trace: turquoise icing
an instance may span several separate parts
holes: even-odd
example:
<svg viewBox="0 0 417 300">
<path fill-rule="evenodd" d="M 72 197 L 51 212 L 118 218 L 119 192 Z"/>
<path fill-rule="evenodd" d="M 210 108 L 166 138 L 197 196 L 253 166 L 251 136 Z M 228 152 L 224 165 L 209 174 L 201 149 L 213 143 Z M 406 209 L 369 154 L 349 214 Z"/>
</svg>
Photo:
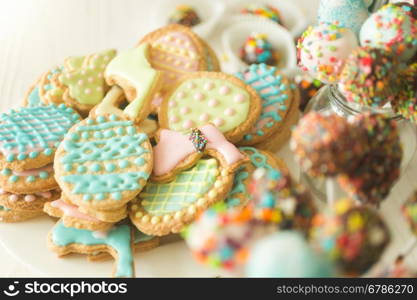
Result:
<svg viewBox="0 0 417 300">
<path fill-rule="evenodd" d="M 249 174 L 245 166 L 242 166 L 237 172 L 234 178 L 233 186 L 231 190 L 226 198 L 225 202 L 228 207 L 234 207 L 240 205 L 240 199 L 235 196 L 241 194 L 246 195 L 244 196 L 249 197 L 246 185 L 244 182 L 249 176 Z M 240 147 L 239 150 L 245 153 L 249 156 L 251 163 L 257 168 L 263 168 L 270 172 L 280 172 L 271 166 L 270 166 L 267 161 L 269 159 L 255 148 L 251 147 Z"/>
<path fill-rule="evenodd" d="M 134 243 L 136 244 L 141 242 L 145 242 L 150 240 L 154 238 L 154 236 L 147 235 L 144 233 L 136 229 L 134 231 Z"/>
<path fill-rule="evenodd" d="M 35 86 L 30 93 L 28 97 L 28 106 L 31 107 L 36 107 L 41 106 L 43 105 L 41 101 L 41 99 L 39 95 L 39 87 L 37 86 Z"/>
<path fill-rule="evenodd" d="M 0 211 L 6 211 L 4 212 L 11 211 L 10 209 L 5 207 L 1 205 L 0 206 Z"/>
<path fill-rule="evenodd" d="M 346 27 L 350 29 L 358 35 L 362 25 L 368 17 L 369 15 L 368 9 L 364 1 L 360 0 L 321 0 L 318 11 L 318 19 L 319 23 L 323 22 L 327 23 L 331 23 L 338 22 L 342 27 Z"/>
<path fill-rule="evenodd" d="M 289 108 L 285 103 L 288 99 L 288 95 L 281 93 L 287 90 L 287 86 L 282 81 L 282 75 L 275 76 L 276 67 L 270 67 L 265 64 L 253 64 L 244 72 L 238 72 L 235 76 L 242 80 L 247 84 L 252 86 L 255 89 L 262 100 L 262 110 L 258 122 L 266 119 L 270 119 L 266 126 L 268 127 L 272 127 L 274 123 L 282 121 L 281 117 L 278 110 L 285 111 Z M 253 135 L 247 133 L 244 137 L 245 140 L 253 140 Z M 260 129 L 255 131 L 255 134 L 262 137 L 265 133 Z M 278 108 L 271 111 L 266 111 L 270 106 L 278 104 Z M 245 78 L 245 72 L 250 75 L 248 79 Z"/>
<path fill-rule="evenodd" d="M 258 241 L 251 250 L 246 266 L 246 275 L 249 277 L 288 278 L 299 277 L 306 278 L 317 277 L 331 277 L 336 275 L 334 266 L 324 257 L 318 254 L 310 247 L 308 243 L 300 233 L 295 231 L 282 231 L 270 235 Z"/>
<path fill-rule="evenodd" d="M 63 247 L 74 243 L 84 245 L 106 245 L 114 249 L 117 253 L 116 277 L 133 277 L 133 259 L 131 245 L 131 233 L 129 225 L 126 224 L 115 226 L 108 232 L 105 238 L 99 238 L 94 236 L 93 231 L 82 229 L 78 229 L 70 227 L 65 227 L 62 221 L 59 221 L 53 229 L 52 238 L 53 243 L 59 246 Z"/>
<path fill-rule="evenodd" d="M 53 105 L 34 107 L 25 107 L 18 110 L 12 110 L 7 114 L 0 115 L 0 143 L 1 151 L 5 154 L 7 162 L 11 162 L 17 159 L 22 160 L 28 157 L 36 157 L 40 151 L 34 151 L 33 148 L 40 149 L 46 155 L 50 155 L 54 153 L 51 147 L 55 147 L 63 138 L 65 134 L 79 119 L 79 115 L 75 113 L 73 109 L 62 104 L 58 106 Z M 13 151 L 18 154 L 9 153 Z"/>
<path fill-rule="evenodd" d="M 62 144 L 66 154 L 62 157 L 60 161 L 63 165 L 64 169 L 75 170 L 76 174 L 70 174 L 61 177 L 64 182 L 73 184 L 71 193 L 83 195 L 83 199 L 87 201 L 94 199 L 103 201 L 108 193 L 114 200 L 120 200 L 122 191 L 130 191 L 143 188 L 139 181 L 148 179 L 150 173 L 144 172 L 133 172 L 125 169 L 130 168 L 132 165 L 128 159 L 132 159 L 135 164 L 141 166 L 146 163 L 145 159 L 141 156 L 149 152 L 141 145 L 148 140 L 147 134 L 137 132 L 131 121 L 120 121 L 116 116 L 112 115 L 107 119 L 100 115 L 96 120 L 92 119 L 88 119 L 85 125 L 81 125 L 76 128 L 76 132 L 69 134 L 65 139 Z M 108 172 L 103 174 L 91 174 L 87 172 L 97 173 L 103 171 Z"/>
<path fill-rule="evenodd" d="M 11 169 L 5 168 L 0 171 L 0 174 L 3 176 L 8 177 L 8 181 L 12 183 L 16 183 L 18 181 L 22 178 L 24 178 L 26 181 L 27 182 L 31 183 L 37 180 L 41 179 L 45 179 L 49 178 L 50 174 L 49 172 L 45 171 L 40 172 L 38 176 L 31 175 L 27 176 L 22 176 L 14 175 Z"/>
</svg>

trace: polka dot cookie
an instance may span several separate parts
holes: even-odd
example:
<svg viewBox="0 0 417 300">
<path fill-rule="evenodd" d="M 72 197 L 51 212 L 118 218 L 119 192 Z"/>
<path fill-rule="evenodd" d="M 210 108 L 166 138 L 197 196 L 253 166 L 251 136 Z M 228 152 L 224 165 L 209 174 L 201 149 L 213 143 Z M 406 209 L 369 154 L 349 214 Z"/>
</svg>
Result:
<svg viewBox="0 0 417 300">
<path fill-rule="evenodd" d="M 158 116 L 161 127 L 180 132 L 186 132 L 196 127 L 211 123 L 219 129 L 229 141 L 236 142 L 242 139 L 245 134 L 249 132 L 259 117 L 261 109 L 261 101 L 258 95 L 254 89 L 237 78 L 233 76 L 217 72 L 196 72 L 184 78 L 169 95 L 165 98 Z"/>
</svg>

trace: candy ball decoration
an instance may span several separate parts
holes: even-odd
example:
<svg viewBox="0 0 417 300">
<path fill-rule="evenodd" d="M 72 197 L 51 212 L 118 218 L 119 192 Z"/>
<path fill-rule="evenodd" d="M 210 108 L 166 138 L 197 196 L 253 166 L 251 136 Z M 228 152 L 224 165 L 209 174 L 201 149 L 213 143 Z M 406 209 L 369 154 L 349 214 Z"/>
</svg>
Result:
<svg viewBox="0 0 417 300">
<path fill-rule="evenodd" d="M 410 227 L 410 228 L 415 235 L 417 235 L 417 192 L 414 193 L 414 194 L 410 196 L 408 200 L 406 201 L 402 207 L 402 211 L 404 216 L 405 216 Z"/>
<path fill-rule="evenodd" d="M 353 129 L 347 120 L 335 114 L 326 115 L 315 112 L 310 112 L 301 119 L 292 134 L 290 146 L 294 154 L 302 169 L 313 176 L 333 176 L 344 171 L 356 168 L 356 161 L 367 152 L 366 136 L 364 131 Z"/>
<path fill-rule="evenodd" d="M 323 85 L 323 84 L 320 80 L 312 78 L 312 77 L 305 73 L 302 75 L 297 75 L 293 78 L 297 86 L 300 93 L 300 105 L 299 107 L 301 111 L 304 111 L 306 107 L 309 102 L 316 94 Z"/>
<path fill-rule="evenodd" d="M 360 42 L 362 46 L 368 46 L 385 50 L 392 50 L 397 57 L 402 61 L 407 61 L 414 56 L 417 50 L 417 19 L 413 18 L 411 12 L 405 10 L 397 5 L 389 4 L 384 6 L 379 10 L 370 16 L 361 29 L 360 34 Z"/>
<path fill-rule="evenodd" d="M 254 4 L 249 4 L 244 7 L 241 11 L 242 14 L 254 15 L 268 19 L 280 25 L 283 25 L 281 15 L 278 9 L 270 5 L 265 4 L 253 3 Z"/>
<path fill-rule="evenodd" d="M 400 83 L 399 92 L 396 97 L 392 103 L 393 108 L 396 113 L 401 114 L 404 118 L 413 122 L 417 124 L 417 63 L 414 63 L 406 69 L 401 72 L 398 76 Z"/>
<path fill-rule="evenodd" d="M 268 172 L 264 169 L 257 169 L 254 173 L 249 194 L 252 201 L 249 205 L 253 215 L 253 218 L 259 222 L 276 224 L 280 229 L 293 230 L 298 230 L 306 234 L 310 229 L 312 219 L 316 213 L 317 209 L 312 196 L 308 190 L 303 186 L 294 182 L 288 174 L 283 174 L 276 171 L 270 171 Z"/>
<path fill-rule="evenodd" d="M 248 247 L 256 240 L 276 230 L 276 227 L 269 224 L 259 223 L 253 221 L 251 212 L 247 209 L 228 209 L 225 203 L 219 203 L 205 211 L 195 222 L 191 224 L 183 234 L 187 244 L 196 259 L 200 262 L 216 268 L 220 268 L 239 273 L 247 259 L 248 251 Z"/>
<path fill-rule="evenodd" d="M 318 11 L 318 22 L 326 22 L 328 23 L 339 22 L 341 26 L 346 27 L 350 29 L 357 34 L 358 34 L 362 25 L 365 21 L 368 18 L 369 14 L 366 1 L 354 0 L 321 0 Z"/>
<path fill-rule="evenodd" d="M 199 16 L 192 6 L 186 5 L 178 5 L 175 10 L 171 15 L 168 22 L 170 24 L 178 24 L 190 27 L 192 27 L 201 23 L 200 17 Z"/>
<path fill-rule="evenodd" d="M 340 74 L 342 70 L 346 60 L 352 51 L 358 46 L 358 42 L 356 36 L 350 29 L 341 27 L 335 23 L 323 23 L 315 27 L 311 27 L 304 32 L 297 45 L 299 62 L 302 69 L 309 72 L 311 76 L 326 83 L 335 83 L 339 81 Z"/>
<path fill-rule="evenodd" d="M 396 68 L 398 62 L 391 52 L 376 48 L 362 47 L 355 50 L 347 59 L 340 77 L 340 81 L 339 86 L 347 101 L 373 107 L 381 107 L 387 103 L 395 99 L 395 95 L 397 94 L 396 85 L 394 81 L 397 77 Z"/>
<path fill-rule="evenodd" d="M 357 115 L 351 124 L 356 128 L 361 128 L 365 130 L 367 138 L 366 144 L 369 148 L 357 166 L 349 171 L 338 176 L 338 181 L 340 185 L 351 197 L 364 203 L 378 206 L 388 195 L 393 185 L 399 177 L 401 161 L 403 156 L 403 152 L 396 123 L 396 122 L 384 115 L 380 114 L 368 114 Z"/>
<path fill-rule="evenodd" d="M 310 240 L 313 248 L 327 256 L 331 261 L 335 263 L 341 273 L 348 276 L 357 276 L 363 274 L 373 265 L 378 261 L 390 240 L 389 232 L 387 227 L 376 211 L 369 207 L 365 206 L 356 206 L 353 200 L 347 199 L 343 199 L 338 201 L 324 213 L 316 216 L 313 220 L 313 225 L 310 235 Z"/>
<path fill-rule="evenodd" d="M 249 36 L 240 51 L 240 56 L 241 60 L 248 64 L 257 64 L 264 63 L 268 65 L 277 65 L 279 62 L 279 53 L 273 49 L 272 44 L 268 40 L 266 34 L 255 33 Z"/>
<path fill-rule="evenodd" d="M 249 257 L 246 266 L 246 276 L 251 277 L 286 278 L 290 277 L 330 277 L 335 275 L 335 271 L 331 263 L 325 258 L 314 252 L 302 235 L 295 231 L 284 231 L 272 234 L 256 242 L 249 252 Z"/>
</svg>

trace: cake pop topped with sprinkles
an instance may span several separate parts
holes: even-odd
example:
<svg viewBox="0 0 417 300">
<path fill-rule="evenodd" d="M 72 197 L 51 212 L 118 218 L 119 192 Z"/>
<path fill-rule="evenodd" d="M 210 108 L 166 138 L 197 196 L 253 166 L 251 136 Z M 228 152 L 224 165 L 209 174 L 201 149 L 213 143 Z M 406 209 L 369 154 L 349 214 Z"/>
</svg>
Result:
<svg viewBox="0 0 417 300">
<path fill-rule="evenodd" d="M 249 64 L 258 64 L 263 63 L 273 66 L 279 64 L 279 53 L 275 50 L 273 48 L 272 44 L 268 40 L 266 34 L 254 33 L 248 37 L 245 43 L 242 47 L 240 51 L 240 57 L 245 63 Z"/>
<path fill-rule="evenodd" d="M 410 9 L 405 6 L 401 6 L 393 4 L 387 4 L 370 16 L 366 22 L 362 26 L 360 34 L 360 42 L 362 46 L 369 46 L 374 48 L 389 49 L 393 51 L 394 55 L 398 56 L 401 61 L 407 61 L 414 56 L 417 50 L 417 20 L 413 16 Z"/>
<path fill-rule="evenodd" d="M 348 101 L 357 103 L 363 105 L 374 107 L 381 107 L 395 98 L 397 86 L 394 81 L 396 78 L 396 68 L 398 63 L 396 59 L 389 50 L 386 51 L 378 48 L 362 47 L 356 49 L 347 59 L 342 72 L 339 85 L 342 92 Z"/>
<path fill-rule="evenodd" d="M 326 83 L 335 83 L 339 81 L 340 74 L 347 58 L 353 50 L 358 46 L 358 42 L 356 36 L 350 29 L 342 27 L 337 23 L 322 23 L 315 27 L 311 27 L 304 32 L 297 45 L 298 51 L 298 57 L 301 68 L 315 78 Z"/>
<path fill-rule="evenodd" d="M 245 6 L 241 11 L 242 14 L 248 14 L 266 18 L 280 25 L 283 25 L 281 15 L 278 9 L 270 5 L 257 3 L 253 3 Z"/>
<path fill-rule="evenodd" d="M 333 176 L 341 172 L 356 168 L 355 162 L 359 163 L 359 159 L 366 153 L 367 149 L 366 136 L 364 130 L 357 130 L 350 125 L 348 120 L 335 114 L 331 114 L 327 115 L 316 112 L 310 112 L 302 118 L 293 132 L 290 145 L 296 159 L 304 170 L 313 176 Z"/>
<path fill-rule="evenodd" d="M 324 213 L 316 215 L 313 220 L 313 226 L 310 233 L 310 240 L 313 247 L 324 254 L 335 263 L 339 270 L 343 274 L 350 276 L 357 276 L 363 274 L 373 265 L 378 261 L 390 240 L 389 230 L 380 216 L 375 210 L 367 206 L 356 206 L 355 202 L 349 199 L 341 199 L 327 209 Z"/>
<path fill-rule="evenodd" d="M 410 66 L 404 70 L 398 75 L 398 79 L 400 80 L 399 91 L 392 103 L 393 108 L 396 113 L 401 114 L 404 118 L 413 122 L 417 124 L 417 63 L 415 63 Z"/>
</svg>

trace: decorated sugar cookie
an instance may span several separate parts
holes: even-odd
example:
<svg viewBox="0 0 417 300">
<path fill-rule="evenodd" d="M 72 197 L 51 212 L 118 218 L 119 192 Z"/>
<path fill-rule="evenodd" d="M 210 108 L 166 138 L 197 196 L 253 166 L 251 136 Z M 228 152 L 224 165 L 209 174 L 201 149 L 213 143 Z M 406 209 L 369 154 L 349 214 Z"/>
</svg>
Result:
<svg viewBox="0 0 417 300">
<path fill-rule="evenodd" d="M 135 277 L 134 262 L 132 251 L 133 244 L 132 231 L 131 227 L 126 224 L 116 225 L 107 232 L 95 231 L 66 227 L 62 221 L 58 221 L 49 234 L 48 239 L 49 248 L 60 256 L 64 256 L 71 253 L 90 254 L 101 252 L 108 252 L 116 261 L 113 272 L 114 277 Z"/>
<path fill-rule="evenodd" d="M 23 100 L 23 106 L 28 107 L 36 107 L 44 105 L 44 104 L 41 99 L 40 94 L 40 84 L 41 78 L 40 78 L 35 81 L 35 83 L 31 85 L 25 94 Z"/>
<path fill-rule="evenodd" d="M 152 66 L 156 69 L 163 72 L 161 89 L 154 97 L 152 101 L 153 110 L 157 111 L 166 93 L 172 89 L 186 74 L 199 71 L 218 71 L 220 70 L 217 58 L 213 50 L 200 38 L 187 27 L 175 24 L 171 24 L 148 34 L 138 44 L 149 43 L 151 46 L 149 59 Z"/>
<path fill-rule="evenodd" d="M 59 198 L 61 194 L 59 189 L 52 190 L 44 192 L 38 192 L 31 194 L 15 194 L 7 192 L 0 188 L 0 204 L 11 209 L 16 210 L 35 211 L 42 212 L 44 204 L 48 202 L 53 201 Z"/>
<path fill-rule="evenodd" d="M 115 96 L 103 99 L 103 101 L 94 111 L 94 115 L 111 114 L 124 115 L 138 123 L 146 118 L 150 111 L 151 98 L 159 88 L 161 73 L 153 68 L 148 61 L 149 51 L 149 45 L 145 43 L 136 48 L 130 49 L 122 52 L 113 59 L 107 67 L 105 73 L 106 80 L 109 85 L 117 85 L 121 87 L 129 103 L 122 111 L 119 107 L 122 95 L 120 92 Z"/>
<path fill-rule="evenodd" d="M 235 175 L 232 188 L 225 200 L 227 207 L 242 207 L 246 205 L 250 199 L 249 187 L 252 179 L 253 172 L 258 168 L 262 168 L 269 172 L 270 171 L 274 171 L 287 176 L 289 172 L 284 162 L 274 154 L 251 147 L 240 147 L 239 150 L 246 154 L 250 158 L 250 162 L 247 163 L 239 168 Z"/>
<path fill-rule="evenodd" d="M 43 103 L 64 103 L 73 107 L 83 115 L 88 114 L 92 107 L 100 102 L 103 98 L 108 88 L 104 79 L 103 73 L 109 62 L 113 59 L 116 54 L 116 50 L 112 49 L 85 56 L 74 57 L 70 57 L 66 59 L 63 66 L 53 68 L 42 77 L 39 86 L 39 93 Z"/>
<path fill-rule="evenodd" d="M 154 156 L 153 181 L 167 181 L 174 178 L 177 173 L 192 166 L 205 154 L 207 154 L 218 159 L 223 168 L 232 173 L 243 163 L 245 162 L 246 158 L 232 143 L 228 142 L 218 128 L 211 124 L 207 124 L 198 128 L 193 128 L 189 134 L 165 129 L 160 130 L 158 134 L 159 141 L 153 149 Z"/>
<path fill-rule="evenodd" d="M 42 211 L 32 211 L 14 210 L 4 206 L 0 205 L 0 222 L 10 223 L 21 222 L 37 217 L 43 214 Z"/>
<path fill-rule="evenodd" d="M 120 118 L 114 115 L 93 117 L 87 118 L 72 128 L 65 137 L 56 154 L 54 165 L 57 180 L 64 194 L 75 204 L 101 210 L 120 208 L 137 195 L 144 186 L 152 168 L 152 151 L 147 135 L 139 131 L 132 121 Z"/>
<path fill-rule="evenodd" d="M 144 233 L 159 236 L 180 232 L 186 224 L 188 224 L 196 218 L 199 212 L 204 210 L 211 205 L 223 199 L 229 191 L 232 185 L 233 175 L 223 168 L 215 158 L 208 159 L 200 159 L 194 167 L 183 171 L 176 176 L 174 180 L 168 183 L 158 183 L 150 181 L 132 204 L 130 208 L 130 218 L 137 228 Z"/>
<path fill-rule="evenodd" d="M 57 147 L 68 130 L 70 128 L 79 121 L 79 116 L 73 109 L 63 105 L 48 105 L 50 106 L 20 108 L 16 110 L 11 110 L 7 113 L 0 116 L 0 166 L 3 170 L 8 168 L 13 170 L 20 171 L 28 169 L 42 167 L 53 161 L 53 155 Z"/>
<path fill-rule="evenodd" d="M 45 203 L 43 210 L 49 215 L 53 217 L 60 218 L 66 227 L 71 227 L 80 229 L 95 230 L 106 230 L 112 227 L 114 223 L 100 221 L 100 220 L 96 218 L 83 213 L 79 209 L 76 205 L 70 204 L 66 202 L 62 199 L 57 199 L 51 202 Z"/>
<path fill-rule="evenodd" d="M 238 142 L 253 126 L 260 115 L 261 107 L 261 101 L 255 90 L 235 77 L 224 73 L 208 72 L 197 72 L 184 77 L 183 79 L 164 100 L 158 115 L 161 127 L 180 132 L 186 132 L 192 129 L 211 123 L 219 129 L 230 142 Z"/>
<path fill-rule="evenodd" d="M 276 67 L 271 67 L 264 64 L 252 64 L 246 71 L 237 73 L 236 76 L 255 89 L 261 98 L 262 102 L 262 108 L 260 116 L 255 125 L 248 134 L 246 134 L 240 144 L 245 145 L 254 145 L 265 140 L 282 127 L 286 120 L 287 115 L 291 107 L 293 101 L 299 100 L 295 98 L 294 87 L 284 75 L 280 74 Z"/>
</svg>

